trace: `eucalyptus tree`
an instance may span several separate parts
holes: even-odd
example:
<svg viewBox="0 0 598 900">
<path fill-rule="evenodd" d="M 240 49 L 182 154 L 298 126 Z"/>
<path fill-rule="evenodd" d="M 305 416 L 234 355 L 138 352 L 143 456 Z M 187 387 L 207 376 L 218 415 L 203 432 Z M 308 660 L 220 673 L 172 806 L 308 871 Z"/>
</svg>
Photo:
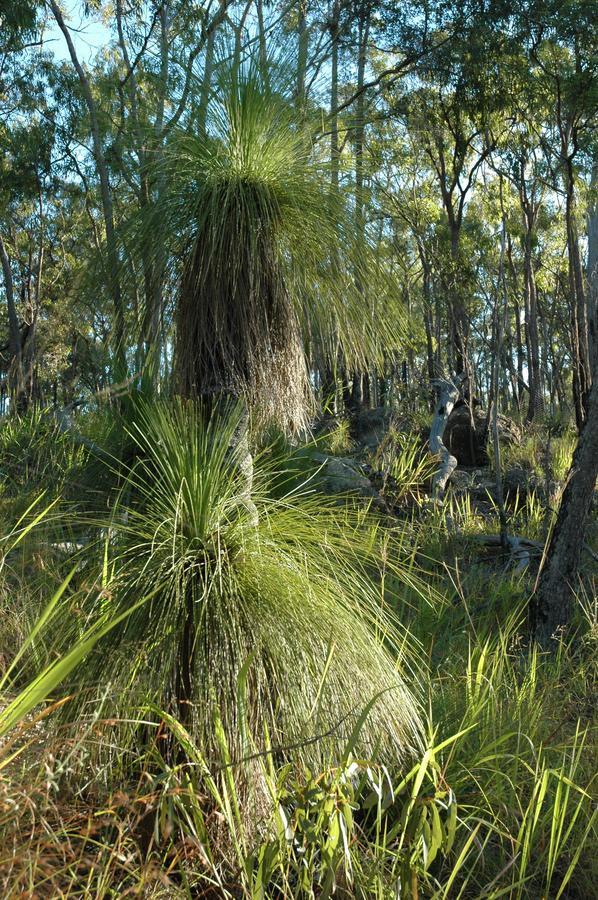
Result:
<svg viewBox="0 0 598 900">
<path fill-rule="evenodd" d="M 114 181 L 119 182 L 119 173 L 127 178 L 138 208 L 147 212 L 160 192 L 160 184 L 153 180 L 157 160 L 162 154 L 167 136 L 187 113 L 195 88 L 194 65 L 204 52 L 204 96 L 209 94 L 211 64 L 215 31 L 225 22 L 227 11 L 234 0 L 210 3 L 198 10 L 177 2 L 143 4 L 116 2 L 114 21 L 115 45 L 111 47 L 103 94 L 96 90 L 99 71 L 91 69 L 81 60 L 72 31 L 58 0 L 47 0 L 49 9 L 65 39 L 70 59 L 78 80 L 88 117 L 92 152 L 99 188 L 105 243 L 106 262 L 103 268 L 114 310 L 114 329 L 113 342 L 119 371 L 127 368 L 126 352 L 129 341 L 127 322 L 127 284 L 123 283 L 123 258 L 118 235 L 119 225 Z M 158 344 L 164 285 L 164 262 L 157 251 L 157 235 L 148 236 L 148 244 L 142 260 L 144 303 L 140 326 L 146 350 Z M 116 174 L 111 170 L 116 162 L 120 171 Z"/>
<path fill-rule="evenodd" d="M 482 167 L 494 148 L 498 137 L 497 130 L 500 124 L 471 92 L 471 88 L 465 76 L 461 75 L 453 86 L 448 82 L 447 88 L 433 74 L 433 81 L 414 90 L 406 99 L 407 127 L 413 129 L 427 155 L 436 178 L 445 216 L 449 242 L 449 257 L 445 271 L 445 284 L 449 329 L 449 344 L 447 351 L 452 367 L 457 374 L 465 374 L 471 383 L 472 375 L 469 357 L 469 336 L 470 330 L 468 300 L 462 289 L 462 274 L 466 265 L 460 246 L 467 201 Z"/>
<path fill-rule="evenodd" d="M 419 7 L 414 4 L 373 3 L 369 0 L 331 0 L 327 7 L 325 27 L 329 35 L 330 49 L 330 84 L 329 107 L 324 133 L 330 137 L 331 181 L 334 192 L 340 185 L 353 193 L 355 239 L 364 245 L 373 238 L 367 235 L 369 218 L 381 223 L 379 212 L 371 202 L 370 182 L 373 174 L 368 143 L 372 125 L 385 117 L 386 91 L 415 71 L 421 60 L 433 56 L 438 47 L 448 42 L 455 23 L 437 4 L 431 4 L 423 18 L 419 14 Z M 370 365 L 369 370 L 343 371 L 345 401 L 354 411 L 369 400 L 370 389 L 376 390 L 377 381 L 375 367 Z M 356 287 L 363 297 L 363 306 L 372 317 L 376 317 L 377 298 L 355 272 Z M 390 237 L 383 227 L 379 230 L 380 237 L 388 241 Z M 344 83 L 339 80 L 344 73 Z"/>
<path fill-rule="evenodd" d="M 525 340 L 518 333 L 518 382 L 520 387 L 525 386 L 529 396 L 526 418 L 530 422 L 542 413 L 544 405 L 544 388 L 540 354 L 539 314 L 536 269 L 537 265 L 536 254 L 538 239 L 538 219 L 546 198 L 546 169 L 544 157 L 533 132 L 524 120 L 516 123 L 512 129 L 502 153 L 498 158 L 497 171 L 508 178 L 514 187 L 518 198 L 520 211 L 520 225 L 513 230 L 520 239 L 523 256 L 522 286 Z M 509 240 L 507 257 L 513 279 L 519 292 L 518 278 L 511 245 Z M 523 378 L 523 344 L 525 344 L 527 367 L 527 384 Z M 519 299 L 515 297 L 516 317 L 520 320 Z"/>
<path fill-rule="evenodd" d="M 37 11 L 33 3 L 17 2 L 2 18 L 2 33 L 0 39 L 0 146 L 2 157 L 0 165 L 0 259 L 2 270 L 8 340 L 0 349 L 7 375 L 7 387 L 13 411 L 24 412 L 36 394 L 36 342 L 41 303 L 46 245 L 46 184 L 51 178 L 52 155 L 55 133 L 49 108 L 44 77 L 35 71 L 32 50 L 36 46 L 35 35 Z"/>
<path fill-rule="evenodd" d="M 565 4 L 544 0 L 533 0 L 523 11 L 520 22 L 535 81 L 548 109 L 545 121 L 539 125 L 538 136 L 548 159 L 552 162 L 555 187 L 561 185 L 565 195 L 565 215 L 569 269 L 569 284 L 573 365 L 573 395 L 577 425 L 580 430 L 585 420 L 592 376 L 593 341 L 589 321 L 595 330 L 595 315 L 592 310 L 588 317 L 587 291 L 583 270 L 580 240 L 579 183 L 584 161 L 598 118 L 598 67 L 595 50 L 598 33 L 595 16 L 590 5 L 574 0 Z"/>
</svg>

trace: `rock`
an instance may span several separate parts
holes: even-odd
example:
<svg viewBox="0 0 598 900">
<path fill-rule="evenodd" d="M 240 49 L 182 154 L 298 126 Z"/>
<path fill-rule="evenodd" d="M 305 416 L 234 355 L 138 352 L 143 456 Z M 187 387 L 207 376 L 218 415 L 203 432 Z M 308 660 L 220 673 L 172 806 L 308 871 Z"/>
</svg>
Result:
<svg viewBox="0 0 598 900">
<path fill-rule="evenodd" d="M 486 466 L 490 462 L 487 448 L 488 436 L 486 428 L 487 412 L 478 407 L 474 408 L 474 428 L 472 428 L 469 408 L 464 404 L 456 405 L 449 417 L 444 431 L 443 440 L 452 455 L 456 457 L 459 465 L 475 467 Z M 499 415 L 498 420 L 499 437 L 502 444 L 520 443 L 521 435 L 517 426 L 507 416 Z"/>
<path fill-rule="evenodd" d="M 452 474 L 450 482 L 454 493 L 468 494 L 472 500 L 483 502 L 487 502 L 489 498 L 495 499 L 496 495 L 496 482 L 493 474 L 486 468 L 469 469 L 465 470 L 457 468 Z"/>
<path fill-rule="evenodd" d="M 318 480 L 322 490 L 330 494 L 352 494 L 370 499 L 381 509 L 386 509 L 386 503 L 374 487 L 358 462 L 351 458 L 330 456 L 326 454 L 317 452 L 312 454 L 312 459 L 320 468 Z"/>
<path fill-rule="evenodd" d="M 559 492 L 559 483 L 551 480 L 548 485 L 548 498 L 546 479 L 531 470 L 522 466 L 512 466 L 505 473 L 503 477 L 503 493 L 507 502 L 515 502 L 518 498 L 519 502 L 524 502 L 533 492 L 544 502 L 554 502 Z"/>
</svg>

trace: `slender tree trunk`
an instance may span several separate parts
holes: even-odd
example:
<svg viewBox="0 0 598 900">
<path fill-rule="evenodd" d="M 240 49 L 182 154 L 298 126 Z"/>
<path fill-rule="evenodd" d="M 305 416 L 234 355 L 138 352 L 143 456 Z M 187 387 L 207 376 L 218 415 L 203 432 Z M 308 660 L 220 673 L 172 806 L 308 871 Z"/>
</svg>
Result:
<svg viewBox="0 0 598 900">
<path fill-rule="evenodd" d="M 587 291 L 587 311 L 590 358 L 593 372 L 597 370 L 598 366 L 598 200 L 595 199 L 588 213 L 587 231 L 588 235 Z M 594 161 L 592 173 L 592 191 L 598 191 L 598 161 Z"/>
<path fill-rule="evenodd" d="M 492 435 L 495 475 L 495 488 L 500 524 L 500 532 L 501 546 L 506 550 L 509 546 L 508 529 L 504 503 L 502 481 L 500 446 L 498 429 L 499 395 L 499 378 L 502 353 L 502 343 L 508 312 L 508 299 L 505 274 L 506 230 L 504 207 L 502 213 L 502 228 L 497 289 L 494 316 L 495 351 L 493 356 L 492 377 L 492 383 L 493 403 L 491 409 Z M 502 177 L 500 188 L 502 208 Z"/>
<path fill-rule="evenodd" d="M 264 85 L 267 91 L 269 91 L 270 85 L 270 81 L 268 59 L 266 37 L 263 7 L 263 0 L 256 0 L 256 4 L 258 25 L 259 54 L 261 73 Z"/>
<path fill-rule="evenodd" d="M 306 76 L 309 45 L 309 33 L 307 25 L 307 0 L 300 0 L 298 10 L 298 50 L 297 63 L 296 96 L 295 100 L 297 109 L 302 115 L 305 112 L 306 100 Z"/>
<path fill-rule="evenodd" d="M 36 356 L 37 344 L 37 329 L 42 293 L 42 281 L 45 251 L 44 244 L 45 238 L 43 196 L 41 185 L 38 178 L 38 208 L 40 225 L 37 252 L 37 260 L 34 273 L 32 266 L 32 260 L 30 256 L 30 279 L 33 283 L 32 289 L 28 290 L 27 316 L 26 323 L 27 327 L 22 346 L 22 365 L 24 380 L 24 410 L 39 399 L 38 394 L 37 360 Z"/>
<path fill-rule="evenodd" d="M 107 164 L 102 145 L 97 106 L 93 96 L 88 78 L 78 58 L 70 31 L 66 24 L 56 0 L 48 0 L 57 23 L 65 38 L 72 63 L 78 76 L 90 119 L 93 153 L 100 184 L 100 192 L 106 236 L 107 264 L 107 281 L 114 308 L 115 321 L 114 332 L 114 345 L 118 368 L 122 369 L 121 376 L 126 372 L 124 304 L 121 293 L 119 271 L 119 258 L 116 239 L 113 204 Z"/>
<path fill-rule="evenodd" d="M 588 313 L 586 302 L 576 217 L 576 203 L 573 164 L 571 156 L 566 158 L 566 186 L 567 192 L 565 209 L 568 253 L 569 287 L 571 310 L 573 382 L 573 397 L 578 430 L 581 431 L 587 415 L 589 390 L 591 385 L 590 348 L 588 329 Z"/>
<path fill-rule="evenodd" d="M 198 128 L 201 135 L 205 134 L 209 102 L 211 93 L 212 79 L 214 67 L 215 37 L 216 31 L 211 29 L 207 39 L 203 74 L 201 86 L 200 99 L 198 114 Z"/>
<path fill-rule="evenodd" d="M 243 35 L 247 18 L 253 4 L 253 0 L 248 0 L 243 9 L 239 22 L 233 26 L 235 36 L 233 58 L 233 67 L 234 71 L 238 71 L 241 63 L 241 56 L 243 40 Z"/>
<path fill-rule="evenodd" d="M 18 317 L 14 288 L 14 283 L 10 259 L 3 239 L 0 234 L 0 259 L 2 266 L 4 281 L 4 290 L 6 298 L 9 333 L 8 352 L 9 350 L 8 391 L 10 402 L 18 409 L 21 404 L 24 387 L 23 382 L 22 359 L 22 337 Z"/>
<path fill-rule="evenodd" d="M 454 213 L 452 202 L 446 207 L 449 223 L 451 240 L 450 244 L 451 254 L 451 283 L 449 287 L 449 320 L 451 343 L 454 355 L 453 364 L 457 377 L 464 375 L 467 380 L 471 375 L 468 357 L 467 341 L 469 324 L 458 285 L 459 248 L 460 242 L 461 224 L 460 220 Z M 466 390 L 471 394 L 473 390 L 473 384 L 466 384 Z"/>
<path fill-rule="evenodd" d="M 517 387 L 516 400 L 518 409 L 521 409 L 523 401 L 523 396 L 526 386 L 523 376 L 523 372 L 525 356 L 524 345 L 524 330 L 527 338 L 527 332 L 522 328 L 521 317 L 521 309 L 518 301 L 519 281 L 512 254 L 512 244 L 510 234 L 507 237 L 507 257 L 513 283 L 513 301 L 515 321 L 516 357 Z"/>
<path fill-rule="evenodd" d="M 331 191 L 333 195 L 338 191 L 340 172 L 340 154 L 338 120 L 338 107 L 339 103 L 338 80 L 340 23 L 340 0 L 335 0 L 329 26 L 331 46 L 330 103 L 330 150 L 331 168 L 330 172 L 331 186 Z M 341 346 L 337 340 L 337 368 L 342 386 L 341 391 L 341 401 L 344 409 L 350 406 L 351 390 L 349 376 L 346 368 Z M 300 64 L 298 80 L 298 88 L 305 90 L 305 70 Z M 325 348 L 321 349 L 322 360 L 326 355 Z M 336 265 L 339 261 L 335 255 L 332 262 Z M 300 31 L 300 41 L 302 40 Z"/>
<path fill-rule="evenodd" d="M 366 241 L 365 228 L 364 167 L 363 165 L 365 137 L 365 93 L 363 89 L 365 81 L 365 71 L 370 23 L 370 6 L 367 0 L 360 5 L 359 11 L 358 30 L 357 95 L 354 128 L 355 156 L 355 214 L 356 238 L 359 246 Z M 369 406 L 370 398 L 368 372 L 356 372 L 354 376 L 352 402 L 354 412 L 358 412 L 364 406 Z M 363 298 L 364 310 L 368 308 L 366 285 L 362 284 L 360 273 L 355 272 L 356 288 Z"/>
<path fill-rule="evenodd" d="M 331 183 L 333 191 L 338 190 L 339 182 L 340 150 L 339 145 L 338 118 L 338 76 L 340 0 L 334 0 L 333 12 L 330 24 L 331 46 L 331 71 L 330 94 L 330 143 L 331 165 Z"/>
<path fill-rule="evenodd" d="M 541 374 L 539 340 L 537 292 L 532 253 L 533 223 L 526 214 L 526 233 L 524 241 L 524 269 L 525 303 L 529 341 L 529 369 L 528 374 L 529 396 L 529 403 L 526 421 L 531 422 L 543 411 L 543 388 Z"/>
</svg>

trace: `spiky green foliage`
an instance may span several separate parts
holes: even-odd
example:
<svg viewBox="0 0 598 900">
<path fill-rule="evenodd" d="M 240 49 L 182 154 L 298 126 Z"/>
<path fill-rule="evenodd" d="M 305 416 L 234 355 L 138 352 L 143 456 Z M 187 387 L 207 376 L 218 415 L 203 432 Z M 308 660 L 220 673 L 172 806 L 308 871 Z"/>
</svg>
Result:
<svg viewBox="0 0 598 900">
<path fill-rule="evenodd" d="M 361 734 L 361 751 L 372 753 L 378 747 L 388 762 L 400 760 L 418 741 L 419 719 L 415 703 L 404 683 L 401 668 L 407 665 L 396 623 L 392 623 L 381 584 L 382 532 L 361 513 L 335 506 L 322 497 L 298 496 L 268 499 L 267 472 L 256 471 L 250 500 L 237 437 L 240 413 L 237 407 L 210 416 L 192 401 L 147 405 L 130 433 L 139 451 L 112 517 L 114 580 L 112 590 L 115 613 L 152 591 L 155 597 L 129 617 L 126 624 L 90 662 L 85 673 L 88 680 L 110 686 L 113 714 L 147 703 L 176 712 L 209 754 L 215 714 L 220 717 L 233 753 L 240 757 L 245 749 L 243 733 L 268 734 L 276 747 L 300 746 L 295 751 L 313 761 L 339 750 L 367 702 L 376 698 Z M 244 686 L 247 730 L 239 717 L 239 678 Z"/>
<path fill-rule="evenodd" d="M 207 130 L 196 131 L 194 122 L 172 134 L 157 175 L 164 187 L 149 217 L 133 224 L 137 239 L 127 242 L 142 255 L 159 252 L 164 261 L 175 260 L 179 285 L 176 312 L 177 331 L 175 357 L 179 391 L 186 396 L 204 395 L 223 388 L 274 415 L 284 427 L 301 423 L 310 404 L 306 359 L 315 340 L 320 355 L 325 344 L 330 359 L 336 361 L 339 346 L 349 361 L 363 365 L 396 344 L 401 317 L 388 284 L 366 242 L 356 246 L 354 224 L 340 194 L 331 191 L 324 160 L 320 158 L 306 126 L 299 121 L 285 95 L 265 86 L 254 66 L 221 76 L 219 99 L 212 106 Z M 383 321 L 364 314 L 364 296 L 355 286 L 368 284 L 375 299 L 386 304 Z M 150 238 L 158 229 L 165 238 L 158 251 Z"/>
<path fill-rule="evenodd" d="M 69 486 L 69 481 L 76 479 L 88 455 L 85 446 L 75 444 L 67 430 L 60 427 L 60 423 L 52 410 L 35 410 L 24 417 L 5 417 L 0 422 L 0 499 L 13 499 L 17 508 L 27 506 L 32 494 L 43 490 L 57 494 Z"/>
</svg>

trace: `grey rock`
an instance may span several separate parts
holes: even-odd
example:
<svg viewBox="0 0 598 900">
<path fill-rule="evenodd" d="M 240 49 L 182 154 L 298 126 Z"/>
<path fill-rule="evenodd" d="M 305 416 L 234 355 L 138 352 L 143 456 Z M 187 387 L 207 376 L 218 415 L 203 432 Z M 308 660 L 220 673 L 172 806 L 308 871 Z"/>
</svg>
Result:
<svg viewBox="0 0 598 900">
<path fill-rule="evenodd" d="M 337 457 L 318 452 L 312 455 L 314 461 L 320 468 L 317 479 L 323 491 L 330 494 L 352 494 L 373 500 L 375 505 L 381 508 L 386 508 L 385 502 L 373 485 L 358 462 L 354 459 L 346 457 Z"/>
</svg>

